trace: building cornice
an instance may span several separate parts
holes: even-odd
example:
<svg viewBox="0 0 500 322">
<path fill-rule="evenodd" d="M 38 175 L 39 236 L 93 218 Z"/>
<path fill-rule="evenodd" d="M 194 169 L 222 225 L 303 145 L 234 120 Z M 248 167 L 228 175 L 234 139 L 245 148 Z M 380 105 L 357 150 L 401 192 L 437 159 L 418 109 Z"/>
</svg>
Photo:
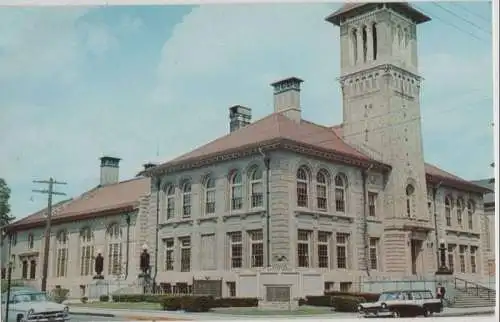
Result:
<svg viewBox="0 0 500 322">
<path fill-rule="evenodd" d="M 474 192 L 482 194 L 492 192 L 490 189 L 465 181 L 457 180 L 450 178 L 445 177 L 438 175 L 432 175 L 427 173 L 426 178 L 427 184 L 431 184 L 445 186 L 456 189 L 461 190 L 468 192 Z"/>
</svg>

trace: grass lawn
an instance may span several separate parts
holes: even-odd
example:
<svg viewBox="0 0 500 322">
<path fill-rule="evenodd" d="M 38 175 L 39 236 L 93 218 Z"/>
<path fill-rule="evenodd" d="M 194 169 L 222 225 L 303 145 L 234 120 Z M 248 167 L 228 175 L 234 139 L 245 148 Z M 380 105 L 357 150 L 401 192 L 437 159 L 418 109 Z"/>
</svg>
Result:
<svg viewBox="0 0 500 322">
<path fill-rule="evenodd" d="M 301 306 L 295 310 L 290 311 L 286 310 L 265 310 L 254 307 L 252 308 L 219 308 L 211 311 L 217 314 L 238 315 L 258 316 L 279 315 L 310 315 L 331 314 L 336 313 L 329 307 L 321 307 L 305 306 Z"/>
<path fill-rule="evenodd" d="M 69 304 L 70 307 L 79 307 L 94 308 L 115 309 L 119 309 L 142 310 L 162 310 L 160 303 L 138 302 L 90 302 L 88 303 L 79 303 Z"/>
</svg>

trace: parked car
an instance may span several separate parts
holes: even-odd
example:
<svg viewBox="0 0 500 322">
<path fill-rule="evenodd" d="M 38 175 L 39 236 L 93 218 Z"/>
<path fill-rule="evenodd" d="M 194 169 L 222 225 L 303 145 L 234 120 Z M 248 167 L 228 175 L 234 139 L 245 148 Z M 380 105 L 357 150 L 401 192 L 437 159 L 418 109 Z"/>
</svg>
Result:
<svg viewBox="0 0 500 322">
<path fill-rule="evenodd" d="M 33 321 L 40 322 L 65 322 L 70 321 L 68 306 L 50 301 L 46 294 L 29 288 L 23 288 L 19 289 L 11 289 L 9 303 L 9 318 L 7 322 L 29 322 Z M 3 292 L 1 300 L 2 306 L 2 321 L 4 320 L 7 300 L 7 292 Z"/>
<path fill-rule="evenodd" d="M 443 312 L 443 304 L 441 300 L 434 297 L 431 291 L 427 290 L 403 290 L 399 291 L 382 292 L 377 302 L 371 303 L 361 303 L 358 308 L 359 313 L 365 317 L 376 316 L 409 317 L 414 317 L 422 315 L 427 317 L 435 313 Z"/>
</svg>

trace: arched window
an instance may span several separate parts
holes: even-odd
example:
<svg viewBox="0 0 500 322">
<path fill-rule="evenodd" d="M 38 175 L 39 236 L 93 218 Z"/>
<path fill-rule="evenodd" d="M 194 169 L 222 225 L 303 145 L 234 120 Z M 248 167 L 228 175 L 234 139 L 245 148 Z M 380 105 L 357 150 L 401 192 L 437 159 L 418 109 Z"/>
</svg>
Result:
<svg viewBox="0 0 500 322">
<path fill-rule="evenodd" d="M 81 276 L 88 276 L 93 274 L 93 264 L 92 266 L 94 255 L 94 236 L 92 231 L 88 226 L 80 231 L 80 272 Z"/>
<path fill-rule="evenodd" d="M 254 208 L 262 207 L 263 205 L 263 191 L 264 193 L 263 184 L 263 174 L 262 170 L 256 167 L 250 172 L 250 187 L 251 197 L 250 195 L 251 203 L 251 207 Z"/>
<path fill-rule="evenodd" d="M 339 174 L 335 176 L 334 184 L 335 182 L 335 210 L 338 212 L 345 212 L 346 208 L 345 206 L 346 202 L 345 197 L 346 187 L 346 183 L 344 179 L 344 175 Z"/>
<path fill-rule="evenodd" d="M 373 60 L 375 60 L 377 59 L 377 55 L 378 51 L 377 52 L 378 47 L 377 38 L 377 25 L 378 24 L 374 23 L 372 25 L 372 34 L 373 52 Z"/>
<path fill-rule="evenodd" d="M 117 276 L 121 275 L 122 271 L 122 231 L 120 226 L 116 223 L 109 225 L 107 232 L 108 256 L 108 274 L 111 275 Z"/>
<path fill-rule="evenodd" d="M 328 208 L 328 197 L 327 180 L 327 176 L 325 170 L 321 170 L 317 173 L 316 180 L 317 204 L 317 208 L 321 210 L 327 210 Z"/>
<path fill-rule="evenodd" d="M 450 227 L 451 225 L 451 210 L 452 212 L 451 198 L 447 196 L 446 198 L 445 196 L 445 216 L 446 226 Z"/>
<path fill-rule="evenodd" d="M 414 189 L 413 185 L 409 184 L 406 187 L 406 203 L 407 213 L 407 217 L 412 217 L 414 212 L 413 205 L 413 201 L 415 189 Z"/>
<path fill-rule="evenodd" d="M 63 230 L 58 232 L 56 236 L 56 277 L 63 277 L 67 276 L 67 270 L 68 248 L 68 235 L 67 231 Z"/>
<path fill-rule="evenodd" d="M 473 216 L 475 212 L 475 205 L 473 201 L 469 199 L 467 207 L 468 218 L 468 228 L 469 230 L 473 230 Z"/>
<path fill-rule="evenodd" d="M 231 209 L 232 210 L 238 210 L 242 209 L 243 201 L 242 181 L 242 177 L 240 171 L 236 171 L 231 175 L 230 179 Z"/>
<path fill-rule="evenodd" d="M 356 63 L 358 60 L 358 56 L 357 31 L 358 30 L 354 29 L 351 32 L 351 44 L 352 52 L 353 64 L 357 64 Z"/>
<path fill-rule="evenodd" d="M 362 34 L 363 52 L 363 61 L 366 62 L 367 60 L 367 48 L 368 50 L 367 41 L 367 27 L 365 26 L 363 26 L 362 30 Z"/>
<path fill-rule="evenodd" d="M 205 214 L 211 214 L 215 213 L 216 190 L 216 186 L 215 181 L 212 177 L 207 177 L 205 183 L 205 188 L 204 186 L 205 192 Z"/>
<path fill-rule="evenodd" d="M 171 185 L 169 185 L 166 190 L 166 221 L 175 217 L 175 186 Z"/>
<path fill-rule="evenodd" d="M 308 176 L 308 172 L 305 167 L 302 167 L 298 169 L 296 178 L 297 182 L 297 206 L 300 207 L 308 207 L 308 183 L 309 179 Z"/>
<path fill-rule="evenodd" d="M 30 262 L 30 274 L 29 278 L 33 280 L 34 279 L 36 278 L 36 269 L 37 265 L 36 264 L 36 260 L 32 259 Z"/>
<path fill-rule="evenodd" d="M 183 218 L 189 218 L 191 215 L 191 183 L 189 182 L 185 182 L 182 187 L 182 194 L 183 214 Z"/>
<path fill-rule="evenodd" d="M 456 205 L 457 225 L 458 224 L 459 227 L 462 227 L 463 221 L 463 212 L 464 204 L 462 200 L 460 199 L 458 199 Z"/>
<path fill-rule="evenodd" d="M 22 262 L 22 279 L 27 279 L 28 277 L 28 262 L 25 258 Z"/>
</svg>

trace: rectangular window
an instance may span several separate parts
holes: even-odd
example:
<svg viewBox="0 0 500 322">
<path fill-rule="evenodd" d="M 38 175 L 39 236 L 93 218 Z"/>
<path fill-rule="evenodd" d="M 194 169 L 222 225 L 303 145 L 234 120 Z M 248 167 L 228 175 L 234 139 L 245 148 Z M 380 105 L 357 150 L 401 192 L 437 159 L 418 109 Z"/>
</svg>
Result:
<svg viewBox="0 0 500 322">
<path fill-rule="evenodd" d="M 470 257 L 471 273 L 477 273 L 476 255 L 477 251 L 478 248 L 475 246 L 471 246 L 470 249 Z"/>
<path fill-rule="evenodd" d="M 191 194 L 189 193 L 184 193 L 183 198 L 183 218 L 189 218 L 191 215 Z"/>
<path fill-rule="evenodd" d="M 251 252 L 251 267 L 263 267 L 264 265 L 264 258 L 263 231 L 261 230 L 256 230 L 252 231 L 249 231 L 250 242 Z"/>
<path fill-rule="evenodd" d="M 94 246 L 90 245 L 86 245 L 81 247 L 80 265 L 81 275 L 82 276 L 88 276 L 93 274 L 94 272 L 93 262 L 94 254 Z"/>
<path fill-rule="evenodd" d="M 182 237 L 184 238 L 179 238 L 181 249 L 180 248 L 181 254 L 181 272 L 189 272 L 191 268 L 190 263 L 191 265 L 191 242 L 190 237 Z"/>
<path fill-rule="evenodd" d="M 28 247 L 29 249 L 33 249 L 34 247 L 34 238 L 33 234 L 29 234 L 28 237 Z"/>
<path fill-rule="evenodd" d="M 352 282 L 341 282 L 340 285 L 340 292 L 342 292 L 347 293 L 351 291 Z"/>
<path fill-rule="evenodd" d="M 57 262 L 56 273 L 56 277 L 63 277 L 67 276 L 67 261 L 68 249 L 66 248 L 61 248 L 57 249 Z"/>
<path fill-rule="evenodd" d="M 468 221 L 468 226 L 469 230 L 473 231 L 473 215 L 472 211 L 469 210 L 468 213 L 468 217 L 467 215 Z"/>
<path fill-rule="evenodd" d="M 368 191 L 368 196 L 369 216 L 374 217 L 376 217 L 376 207 L 377 193 L 369 192 Z"/>
<path fill-rule="evenodd" d="M 348 264 L 347 266 L 348 260 L 347 256 L 348 254 L 348 248 L 349 234 L 345 233 L 337 233 L 336 236 L 336 241 L 337 263 L 337 268 L 345 269 L 348 268 Z"/>
<path fill-rule="evenodd" d="M 226 283 L 228 290 L 228 296 L 231 297 L 236 297 L 236 283 L 234 282 L 226 282 Z"/>
<path fill-rule="evenodd" d="M 319 184 L 316 186 L 317 194 L 317 208 L 321 210 L 327 210 L 327 188 L 326 184 Z"/>
<path fill-rule="evenodd" d="M 167 199 L 167 220 L 175 217 L 175 197 L 173 196 L 169 196 Z"/>
<path fill-rule="evenodd" d="M 456 246 L 452 244 L 448 244 L 447 250 L 448 252 L 448 268 L 452 271 L 454 271 L 454 256 L 455 248 Z"/>
<path fill-rule="evenodd" d="M 458 201 L 456 210 L 457 214 L 457 221 L 458 227 L 462 228 L 463 227 L 462 216 L 462 204 L 459 202 Z"/>
<path fill-rule="evenodd" d="M 307 183 L 305 182 L 297 182 L 297 206 L 300 207 L 307 207 L 308 205 L 308 194 Z"/>
<path fill-rule="evenodd" d="M 164 270 L 167 271 L 173 271 L 174 269 L 174 247 L 175 243 L 174 242 L 174 238 L 169 238 L 164 240 L 165 250 L 165 263 Z"/>
<path fill-rule="evenodd" d="M 230 234 L 229 232 L 230 246 L 230 267 L 233 268 L 241 268 L 242 266 L 243 252 L 242 237 L 242 233 L 240 232 L 231 232 Z"/>
<path fill-rule="evenodd" d="M 108 247 L 108 274 L 110 275 L 117 276 L 121 275 L 122 267 L 122 247 L 121 243 L 110 243 Z"/>
<path fill-rule="evenodd" d="M 379 239 L 377 238 L 370 238 L 369 245 L 369 253 L 370 267 L 373 271 L 378 269 L 378 265 Z"/>
<path fill-rule="evenodd" d="M 332 233 L 320 231 L 318 233 L 318 266 L 321 268 L 329 268 L 329 245 L 331 234 Z"/>
<path fill-rule="evenodd" d="M 234 210 L 238 210 L 242 209 L 243 197 L 242 199 L 243 194 L 242 191 L 242 187 L 240 184 L 236 185 L 236 184 L 232 186 L 232 190 L 231 209 Z"/>
<path fill-rule="evenodd" d="M 298 240 L 297 249 L 298 263 L 298 267 L 309 267 L 310 263 L 310 251 L 309 253 L 310 245 L 310 231 L 302 230 L 298 230 Z"/>
<path fill-rule="evenodd" d="M 445 205 L 445 212 L 446 226 L 450 227 L 451 225 L 451 206 L 449 205 Z"/>
<path fill-rule="evenodd" d="M 460 271 L 461 273 L 465 273 L 466 271 L 466 260 L 465 256 L 466 254 L 467 246 L 463 245 L 460 245 L 459 248 L 459 255 L 460 267 Z"/>
<path fill-rule="evenodd" d="M 335 193 L 336 211 L 339 212 L 345 212 L 345 202 L 344 189 L 342 188 L 337 188 L 335 189 Z"/>
<path fill-rule="evenodd" d="M 258 208 L 263 206 L 263 186 L 262 182 L 255 182 L 251 184 L 251 207 L 254 208 Z"/>
<path fill-rule="evenodd" d="M 207 214 L 211 214 L 215 213 L 215 207 L 216 191 L 214 190 L 210 190 L 206 192 L 206 198 L 205 213 Z"/>
</svg>

